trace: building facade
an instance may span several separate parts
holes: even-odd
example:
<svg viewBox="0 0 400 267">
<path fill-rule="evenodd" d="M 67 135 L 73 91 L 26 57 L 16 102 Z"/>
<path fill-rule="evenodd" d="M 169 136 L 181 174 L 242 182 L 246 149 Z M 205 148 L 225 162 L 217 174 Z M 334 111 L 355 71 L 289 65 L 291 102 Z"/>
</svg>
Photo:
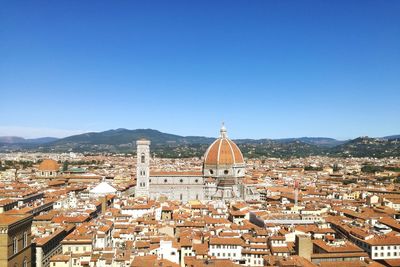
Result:
<svg viewBox="0 0 400 267">
<path fill-rule="evenodd" d="M 31 235 L 32 215 L 14 215 L 0 214 L 0 266 L 17 267 L 26 267 L 31 266 Z"/>
</svg>

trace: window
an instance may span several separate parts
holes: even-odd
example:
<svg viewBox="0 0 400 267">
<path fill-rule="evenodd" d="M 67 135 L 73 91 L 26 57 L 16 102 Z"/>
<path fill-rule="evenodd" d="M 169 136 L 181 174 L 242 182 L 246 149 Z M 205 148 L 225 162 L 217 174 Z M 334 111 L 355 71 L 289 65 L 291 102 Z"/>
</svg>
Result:
<svg viewBox="0 0 400 267">
<path fill-rule="evenodd" d="M 164 183 L 167 183 L 167 179 L 164 179 Z"/>
<path fill-rule="evenodd" d="M 210 169 L 209 172 L 211 174 L 213 174 L 214 173 L 212 169 Z"/>
<path fill-rule="evenodd" d="M 13 242 L 13 252 L 14 254 L 18 252 L 18 242 L 17 237 L 14 237 Z"/>
<path fill-rule="evenodd" d="M 180 183 L 183 183 L 183 179 L 180 179 Z"/>
<path fill-rule="evenodd" d="M 198 183 L 198 179 L 197 180 L 196 178 L 195 183 Z"/>
<path fill-rule="evenodd" d="M 228 170 L 224 170 L 224 174 L 226 175 L 230 172 Z"/>
<path fill-rule="evenodd" d="M 26 247 L 27 245 L 28 237 L 28 233 L 25 231 L 23 235 L 23 247 Z"/>
<path fill-rule="evenodd" d="M 143 152 L 141 155 L 141 163 L 145 163 L 145 155 Z"/>
<path fill-rule="evenodd" d="M 23 265 L 23 267 L 27 267 L 27 262 L 26 258 L 24 258 Z"/>
<path fill-rule="evenodd" d="M 181 192 L 180 197 L 181 202 L 183 198 L 183 194 Z"/>
<path fill-rule="evenodd" d="M 378 257 L 378 253 L 375 253 L 374 256 L 377 257 Z"/>
</svg>

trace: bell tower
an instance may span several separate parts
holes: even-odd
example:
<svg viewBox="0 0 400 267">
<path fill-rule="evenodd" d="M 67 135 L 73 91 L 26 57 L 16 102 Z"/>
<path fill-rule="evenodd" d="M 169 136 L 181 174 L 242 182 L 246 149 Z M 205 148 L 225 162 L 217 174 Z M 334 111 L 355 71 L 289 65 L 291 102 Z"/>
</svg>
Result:
<svg viewBox="0 0 400 267">
<path fill-rule="evenodd" d="M 150 167 L 149 169 L 150 163 L 150 140 L 141 139 L 136 142 L 137 148 L 137 154 L 136 177 L 136 186 L 135 195 L 136 197 L 140 196 L 144 196 L 149 197 L 149 185 Z"/>
</svg>

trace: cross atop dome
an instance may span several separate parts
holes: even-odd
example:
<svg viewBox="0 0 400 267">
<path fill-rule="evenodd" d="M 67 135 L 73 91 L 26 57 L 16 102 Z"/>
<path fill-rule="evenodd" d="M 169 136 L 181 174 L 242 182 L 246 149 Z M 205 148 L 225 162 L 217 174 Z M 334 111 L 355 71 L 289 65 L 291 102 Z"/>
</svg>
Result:
<svg viewBox="0 0 400 267">
<path fill-rule="evenodd" d="M 220 136 L 223 138 L 227 138 L 227 130 L 224 124 L 224 122 L 222 122 L 222 126 L 220 130 Z"/>
</svg>

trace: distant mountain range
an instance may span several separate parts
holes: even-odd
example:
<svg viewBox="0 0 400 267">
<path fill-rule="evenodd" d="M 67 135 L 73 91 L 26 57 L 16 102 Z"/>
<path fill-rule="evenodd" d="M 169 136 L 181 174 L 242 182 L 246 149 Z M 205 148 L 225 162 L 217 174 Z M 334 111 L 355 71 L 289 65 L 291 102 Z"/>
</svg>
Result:
<svg viewBox="0 0 400 267">
<path fill-rule="evenodd" d="M 58 140 L 58 138 L 52 137 L 46 137 L 30 139 L 26 139 L 21 137 L 11 136 L 0 136 L 0 144 L 42 144 L 52 142 Z"/>
<path fill-rule="evenodd" d="M 396 139 L 400 139 L 400 135 L 393 135 L 389 136 L 383 137 L 383 139 L 388 139 L 389 140 Z"/>
<path fill-rule="evenodd" d="M 138 129 L 134 130 L 122 129 L 115 129 L 102 132 L 91 132 L 67 137 L 59 139 L 51 137 L 47 137 L 34 139 L 27 139 L 12 136 L 6 137 L 0 137 L 0 151 L 31 151 L 54 152 L 66 152 L 70 151 L 79 152 L 101 152 L 124 153 L 131 153 L 135 151 L 135 141 L 142 138 L 150 139 L 152 143 L 152 152 L 161 157 L 181 157 L 202 156 L 209 145 L 216 139 L 213 137 L 191 136 L 182 136 L 165 133 L 151 129 Z M 274 157 L 297 157 L 317 155 L 338 156 L 375 157 L 400 156 L 400 135 L 395 135 L 379 138 L 360 137 L 352 140 L 342 141 L 331 138 L 321 137 L 310 137 L 275 139 L 240 139 L 234 140 L 240 147 L 245 156 L 250 157 L 257 157 L 261 156 Z"/>
</svg>

